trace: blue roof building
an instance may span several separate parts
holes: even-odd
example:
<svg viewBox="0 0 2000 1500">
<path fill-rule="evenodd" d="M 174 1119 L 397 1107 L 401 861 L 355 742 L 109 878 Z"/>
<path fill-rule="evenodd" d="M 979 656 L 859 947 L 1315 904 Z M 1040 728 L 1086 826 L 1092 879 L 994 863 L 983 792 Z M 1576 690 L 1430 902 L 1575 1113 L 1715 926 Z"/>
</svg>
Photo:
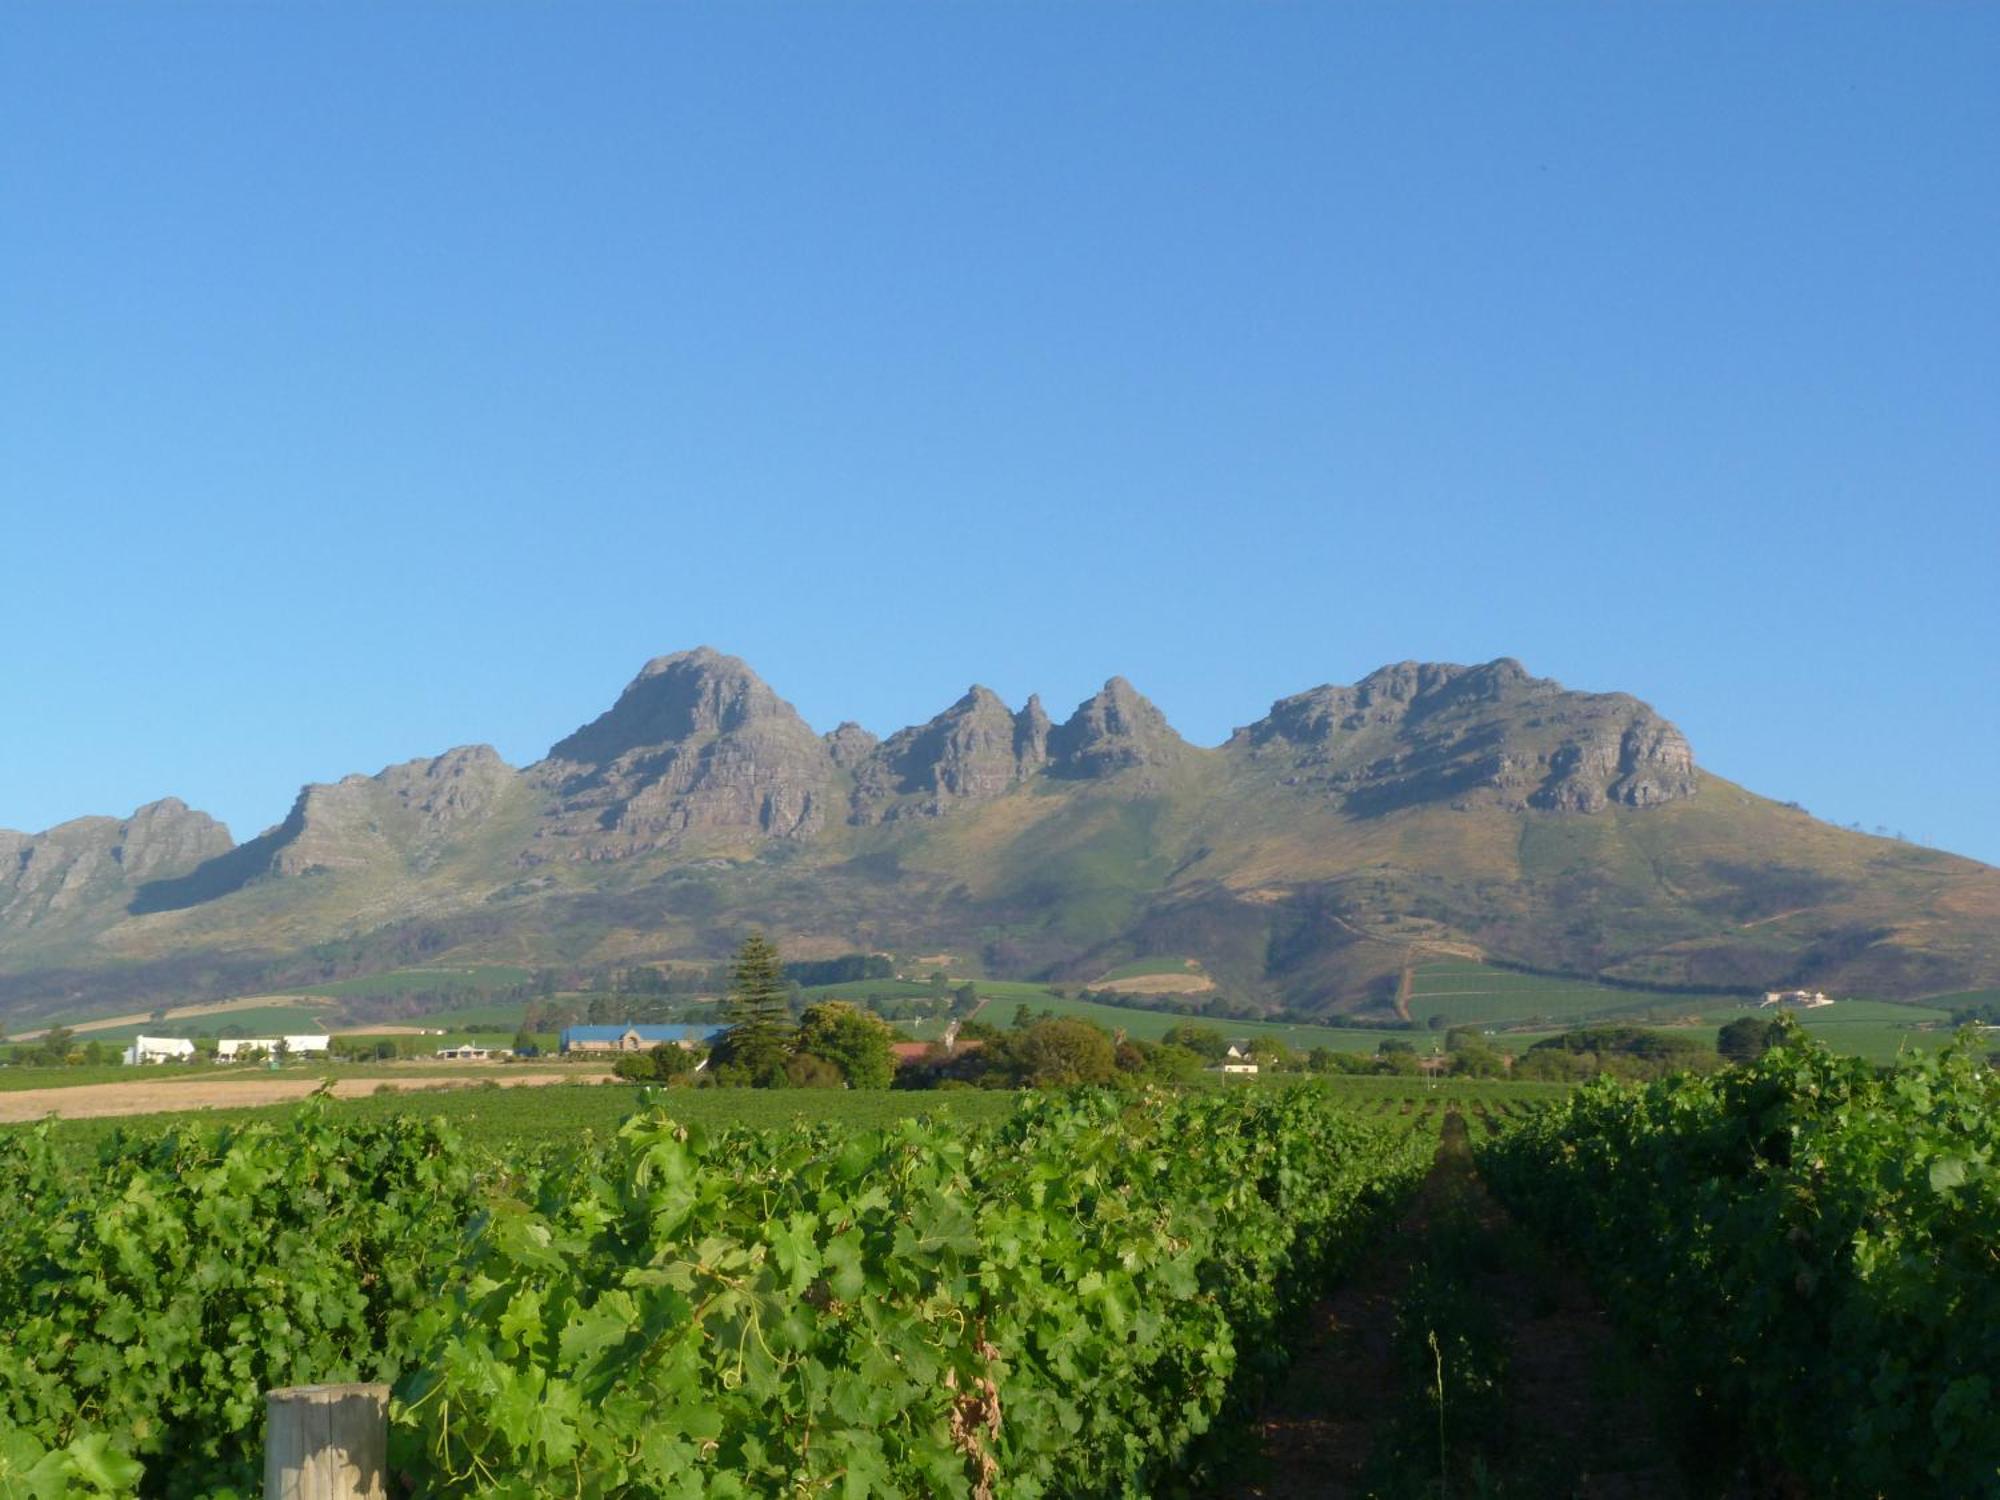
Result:
<svg viewBox="0 0 2000 1500">
<path fill-rule="evenodd" d="M 559 1041 L 560 1053 L 583 1052 L 640 1052 L 664 1043 L 687 1047 L 710 1043 L 727 1029 L 723 1026 L 675 1024 L 637 1024 L 628 1022 L 622 1025 L 574 1025 L 562 1029 Z"/>
</svg>

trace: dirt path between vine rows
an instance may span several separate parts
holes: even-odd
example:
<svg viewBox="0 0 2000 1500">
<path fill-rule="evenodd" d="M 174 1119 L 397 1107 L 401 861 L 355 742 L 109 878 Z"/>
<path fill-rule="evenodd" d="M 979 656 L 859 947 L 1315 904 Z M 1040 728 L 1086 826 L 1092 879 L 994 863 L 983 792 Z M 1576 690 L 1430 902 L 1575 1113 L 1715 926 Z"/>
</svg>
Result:
<svg viewBox="0 0 2000 1500">
<path fill-rule="evenodd" d="M 52 1113 L 68 1119 L 155 1114 L 214 1108 L 258 1107 L 304 1099 L 322 1085 L 325 1080 L 311 1076 L 119 1083 L 0 1092 L 0 1124 L 36 1121 Z M 374 1077 L 339 1079 L 331 1087 L 336 1098 L 357 1098 L 383 1091 L 425 1090 L 473 1087 L 490 1083 L 505 1087 L 598 1082 L 606 1074 L 572 1068 L 560 1072 L 488 1071 L 462 1078 L 422 1076 L 405 1079 Z"/>
<path fill-rule="evenodd" d="M 1398 1223 L 1371 1249 L 1335 1293 L 1313 1309 L 1309 1334 L 1282 1386 L 1253 1422 L 1251 1456 L 1240 1479 L 1222 1493 L 1259 1500 L 1333 1500 L 1454 1493 L 1602 1500 L 1682 1500 L 1688 1493 L 1639 1373 L 1620 1354 L 1603 1313 L 1576 1277 L 1564 1274 L 1511 1220 L 1476 1176 L 1463 1119 L 1452 1115 L 1433 1167 Z M 1423 1362 L 1398 1345 L 1398 1323 L 1414 1268 L 1433 1262 L 1441 1231 L 1471 1236 L 1468 1288 L 1495 1321 L 1507 1364 L 1497 1412 L 1480 1432 L 1451 1432 L 1449 1485 L 1441 1491 L 1432 1425 L 1436 1413 L 1410 1371 Z"/>
</svg>

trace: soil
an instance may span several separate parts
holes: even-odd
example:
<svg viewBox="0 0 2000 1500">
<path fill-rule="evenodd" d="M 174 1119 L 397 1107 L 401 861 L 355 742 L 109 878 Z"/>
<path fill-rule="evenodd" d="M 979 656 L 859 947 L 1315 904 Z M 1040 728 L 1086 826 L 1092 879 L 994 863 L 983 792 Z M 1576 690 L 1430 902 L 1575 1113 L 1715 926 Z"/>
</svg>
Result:
<svg viewBox="0 0 2000 1500">
<path fill-rule="evenodd" d="M 1206 975 L 1183 973 L 1164 973 L 1109 980 L 1099 980 L 1089 986 L 1092 990 L 1116 993 L 1145 994 L 1185 994 L 1204 993 L 1215 989 L 1214 981 Z"/>
<path fill-rule="evenodd" d="M 254 1076 L 148 1081 L 0 1092 L 0 1124 L 35 1121 L 52 1114 L 71 1119 L 164 1113 L 213 1108 L 253 1107 L 302 1100 L 324 1084 L 320 1077 Z M 382 1090 L 416 1090 L 467 1087 L 492 1083 L 512 1087 L 567 1083 L 595 1083 L 607 1074 L 572 1067 L 559 1072 L 531 1072 L 512 1067 L 484 1069 L 469 1063 L 467 1077 L 426 1076 L 405 1078 L 367 1077 L 339 1079 L 332 1084 L 333 1095 L 342 1098 L 364 1097 Z"/>
<path fill-rule="evenodd" d="M 1646 1372 L 1621 1352 L 1603 1313 L 1577 1278 L 1560 1270 L 1489 1195 L 1474 1170 L 1463 1120 L 1449 1116 L 1436 1163 L 1398 1223 L 1311 1314 L 1310 1333 L 1284 1383 L 1253 1423 L 1255 1456 L 1229 1494 L 1266 1500 L 1459 1493 L 1606 1500 L 1677 1500 L 1691 1493 L 1662 1434 Z M 1480 1268 L 1471 1275 L 1478 1298 L 1497 1318 L 1508 1361 L 1498 1431 L 1456 1435 L 1453 1473 L 1442 1484 L 1434 1461 L 1425 1469 L 1384 1451 L 1394 1435 L 1430 1420 L 1414 1394 L 1396 1335 L 1400 1302 L 1413 1268 L 1431 1259 L 1440 1225 L 1449 1218 L 1471 1227 Z"/>
</svg>

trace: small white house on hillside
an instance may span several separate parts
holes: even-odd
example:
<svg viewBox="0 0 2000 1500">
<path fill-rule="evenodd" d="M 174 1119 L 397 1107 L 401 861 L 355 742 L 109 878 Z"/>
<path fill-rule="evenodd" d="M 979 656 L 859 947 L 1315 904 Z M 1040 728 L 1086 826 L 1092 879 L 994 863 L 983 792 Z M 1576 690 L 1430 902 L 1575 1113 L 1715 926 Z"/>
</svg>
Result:
<svg viewBox="0 0 2000 1500">
<path fill-rule="evenodd" d="M 123 1061 L 129 1065 L 175 1061 L 190 1061 L 195 1057 L 196 1049 L 192 1039 L 137 1036 L 123 1055 Z"/>
<path fill-rule="evenodd" d="M 1249 1042 L 1245 1040 L 1231 1043 L 1227 1048 L 1221 1064 L 1221 1070 L 1224 1074 L 1247 1075 L 1256 1075 L 1259 1070 L 1258 1064 L 1254 1061 Z"/>
</svg>

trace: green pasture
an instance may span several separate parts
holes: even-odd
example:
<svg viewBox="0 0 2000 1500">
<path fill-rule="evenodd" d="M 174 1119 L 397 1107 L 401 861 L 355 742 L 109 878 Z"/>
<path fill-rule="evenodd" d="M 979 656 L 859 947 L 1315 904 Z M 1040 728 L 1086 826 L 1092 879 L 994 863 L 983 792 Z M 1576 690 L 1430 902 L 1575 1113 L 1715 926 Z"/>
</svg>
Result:
<svg viewBox="0 0 2000 1500">
<path fill-rule="evenodd" d="M 2000 1005 L 2000 988 L 1957 992 L 1927 997 L 1926 1004 L 1947 1009 L 1969 1008 L 1984 1005 Z"/>
<path fill-rule="evenodd" d="M 389 995 L 418 991 L 461 989 L 480 992 L 497 990 L 528 982 L 533 976 L 530 970 L 513 965 L 495 964 L 474 965 L 398 970 L 299 988 L 296 993 L 334 997 Z"/>
<path fill-rule="evenodd" d="M 137 1035 L 180 1037 L 274 1037 L 289 1033 L 318 1034 L 328 1029 L 321 1022 L 334 1018 L 321 1010 L 296 1006 L 267 1006 L 225 1011 L 108 1027 L 94 1027 L 83 1021 L 70 1026 L 79 1041 L 128 1042 Z"/>
<path fill-rule="evenodd" d="M 1468 961 L 1447 959 L 1422 963 L 1413 970 L 1408 1008 L 1412 1019 L 1427 1023 L 1436 1015 L 1449 1025 L 1486 1025 L 1535 1021 L 1568 1022 L 1594 1017 L 1654 1010 L 1687 1011 L 1703 1003 L 1703 998 L 1613 987 L 1578 979 L 1552 978 L 1496 968 Z"/>
<path fill-rule="evenodd" d="M 335 1101 L 331 1108 L 345 1117 L 365 1121 L 416 1118 L 442 1118 L 481 1146 L 498 1150 L 530 1148 L 575 1140 L 586 1131 L 608 1135 L 640 1107 L 642 1090 L 623 1082 L 510 1088 L 478 1087 L 415 1091 L 384 1091 L 368 1097 Z M 941 1115 L 970 1120 L 1001 1119 L 1017 1106 L 1018 1094 L 997 1090 L 898 1091 L 699 1089 L 657 1090 L 655 1098 L 674 1116 L 690 1123 L 768 1127 L 800 1122 L 879 1126 L 916 1115 Z M 54 1135 L 67 1149 L 92 1150 L 124 1129 L 149 1133 L 178 1124 L 242 1123 L 283 1118 L 299 1106 L 291 1104 L 57 1122 Z M 0 1134 L 32 1127 L 4 1126 Z"/>
<path fill-rule="evenodd" d="M 1235 1020 L 1186 1015 L 1170 1011 L 1131 1008 L 1063 998 L 1044 991 L 1025 1001 L 1036 1016 L 1046 1010 L 1057 1016 L 1085 1020 L 1114 1033 L 1121 1030 L 1134 1039 L 1156 1041 L 1174 1027 L 1189 1025 L 1216 1030 L 1229 1039 L 1273 1038 L 1302 1053 L 1321 1046 L 1340 1051 L 1373 1053 L 1381 1041 L 1395 1037 L 1427 1051 L 1431 1039 L 1406 1031 L 1383 1031 L 1339 1028 L 1300 1023 Z M 989 1004 L 979 1017 L 987 1023 L 1004 1026 L 1013 1021 L 1013 1005 Z"/>
</svg>

